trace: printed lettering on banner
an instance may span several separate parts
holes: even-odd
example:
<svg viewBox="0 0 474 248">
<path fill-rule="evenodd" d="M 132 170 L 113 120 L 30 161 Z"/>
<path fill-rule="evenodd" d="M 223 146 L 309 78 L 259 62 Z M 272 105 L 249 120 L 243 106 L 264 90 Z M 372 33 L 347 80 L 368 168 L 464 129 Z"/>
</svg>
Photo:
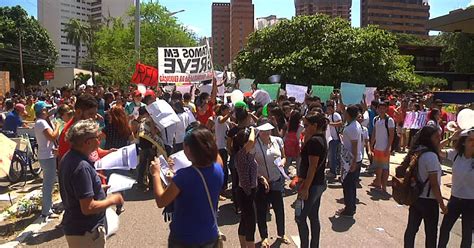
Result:
<svg viewBox="0 0 474 248">
<path fill-rule="evenodd" d="M 214 75 L 211 57 L 208 44 L 204 46 L 196 47 L 164 47 L 158 48 L 158 65 L 159 73 L 158 78 L 160 83 L 194 82 L 208 80 L 212 79 Z"/>
<path fill-rule="evenodd" d="M 142 84 L 146 86 L 157 86 L 158 82 L 158 71 L 156 68 L 142 64 L 138 63 L 137 62 L 135 71 L 132 77 L 132 78 L 131 82 L 137 84 Z"/>
<path fill-rule="evenodd" d="M 308 87 L 306 86 L 295 85 L 291 84 L 287 84 L 286 87 L 287 96 L 290 97 L 295 97 L 296 101 L 302 103 L 304 102 L 306 95 Z"/>
</svg>

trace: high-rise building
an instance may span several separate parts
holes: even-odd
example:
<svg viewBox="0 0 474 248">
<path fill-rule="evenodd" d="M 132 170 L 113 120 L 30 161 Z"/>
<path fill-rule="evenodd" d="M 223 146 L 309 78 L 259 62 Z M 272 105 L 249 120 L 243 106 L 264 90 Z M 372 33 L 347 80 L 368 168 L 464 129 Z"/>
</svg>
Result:
<svg viewBox="0 0 474 248">
<path fill-rule="evenodd" d="M 340 17 L 349 21 L 350 21 L 351 17 L 351 12 L 352 0 L 295 0 L 295 7 L 297 16 L 302 15 L 312 15 L 320 13 L 320 14 L 324 14 L 328 15 L 332 17 Z"/>
<path fill-rule="evenodd" d="M 75 67 L 76 47 L 67 42 L 67 35 L 65 31 L 65 27 L 69 20 L 74 18 L 84 22 L 104 22 L 110 20 L 111 17 L 119 17 L 126 18 L 126 13 L 130 7 L 134 5 L 134 0 L 37 0 L 37 9 L 38 19 L 40 23 L 48 32 L 59 53 L 59 57 L 56 63 L 57 67 Z M 79 57 L 84 58 L 87 54 L 87 48 L 82 44 Z"/>
<path fill-rule="evenodd" d="M 361 26 L 364 27 L 368 25 L 378 25 L 380 28 L 397 33 L 402 33 L 411 34 L 423 37 L 428 37 L 427 21 L 429 20 L 430 12 L 429 14 L 430 7 L 427 0 L 361 0 Z"/>
<path fill-rule="evenodd" d="M 248 37 L 254 30 L 254 5 L 252 4 L 252 0 L 231 0 L 230 3 L 212 3 L 212 33 L 213 55 L 214 64 L 218 64 L 222 66 L 228 65 L 245 46 L 247 43 Z"/>
<path fill-rule="evenodd" d="M 223 66 L 227 66 L 230 62 L 230 3 L 212 3 L 212 46 L 213 60 L 214 64 Z"/>
<path fill-rule="evenodd" d="M 255 29 L 256 30 L 260 30 L 265 28 L 271 26 L 275 25 L 282 20 L 287 19 L 285 18 L 277 18 L 277 16 L 275 15 L 271 15 L 269 16 L 256 18 Z"/>
</svg>

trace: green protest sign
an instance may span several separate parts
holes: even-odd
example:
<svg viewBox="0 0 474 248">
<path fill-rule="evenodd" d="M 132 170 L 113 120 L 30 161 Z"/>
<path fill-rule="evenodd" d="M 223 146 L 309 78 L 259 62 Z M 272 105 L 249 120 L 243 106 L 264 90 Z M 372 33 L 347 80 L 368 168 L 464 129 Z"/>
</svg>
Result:
<svg viewBox="0 0 474 248">
<path fill-rule="evenodd" d="M 325 102 L 330 99 L 331 93 L 333 92 L 334 88 L 333 86 L 329 86 L 313 85 L 312 88 L 312 95 L 314 96 L 318 96 L 321 100 L 321 102 Z"/>
<path fill-rule="evenodd" d="M 276 100 L 279 93 L 279 90 L 281 86 L 280 84 L 258 84 L 258 88 L 267 92 L 270 96 L 272 100 Z"/>
</svg>

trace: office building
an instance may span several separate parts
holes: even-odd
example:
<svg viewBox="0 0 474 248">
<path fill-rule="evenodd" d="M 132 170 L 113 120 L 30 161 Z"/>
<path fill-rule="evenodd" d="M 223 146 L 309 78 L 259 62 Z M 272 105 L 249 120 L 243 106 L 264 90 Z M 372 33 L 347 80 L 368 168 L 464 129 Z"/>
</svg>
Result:
<svg viewBox="0 0 474 248">
<path fill-rule="evenodd" d="M 254 30 L 254 5 L 252 4 L 252 0 L 231 0 L 230 3 L 212 3 L 212 33 L 213 55 L 214 64 L 224 66 L 228 66 L 238 53 L 244 48 L 247 43 L 248 37 Z"/>
<path fill-rule="evenodd" d="M 295 0 L 296 16 L 303 15 L 325 14 L 333 17 L 340 17 L 349 21 L 351 20 L 351 12 L 352 0 Z"/>
<path fill-rule="evenodd" d="M 65 27 L 69 20 L 74 18 L 86 22 L 106 22 L 112 17 L 118 17 L 127 18 L 127 12 L 134 4 L 134 0 L 37 0 L 37 11 L 38 20 L 42 26 L 46 29 L 59 53 L 59 57 L 55 67 L 75 67 L 76 47 L 67 42 L 67 35 L 65 31 Z M 87 54 L 87 49 L 85 45 L 81 45 L 81 50 L 79 54 L 79 58 L 84 58 Z"/>
<path fill-rule="evenodd" d="M 427 23 L 429 19 L 430 13 L 429 14 L 430 7 L 427 0 L 361 0 L 361 26 L 364 27 L 368 25 L 378 25 L 380 28 L 397 33 L 403 33 L 416 35 L 422 37 L 428 37 Z"/>
<path fill-rule="evenodd" d="M 277 16 L 275 15 L 271 15 L 269 16 L 256 18 L 255 29 L 255 30 L 259 30 L 275 25 L 279 22 L 286 19 L 287 18 L 277 18 Z"/>
</svg>

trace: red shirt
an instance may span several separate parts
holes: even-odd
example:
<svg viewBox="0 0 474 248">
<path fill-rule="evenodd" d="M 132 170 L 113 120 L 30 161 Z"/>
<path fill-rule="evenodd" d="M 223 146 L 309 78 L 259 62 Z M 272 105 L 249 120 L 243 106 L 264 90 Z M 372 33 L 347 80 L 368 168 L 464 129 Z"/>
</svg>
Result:
<svg viewBox="0 0 474 248">
<path fill-rule="evenodd" d="M 59 160 L 69 151 L 71 147 L 69 143 L 69 142 L 66 141 L 65 137 L 68 131 L 72 126 L 75 122 L 74 118 L 73 118 L 67 122 L 64 127 L 59 137 L 58 158 Z M 89 157 L 92 163 L 93 162 L 94 162 L 100 158 L 101 158 L 108 154 L 108 151 L 103 150 L 99 148 L 97 152 L 93 152 Z"/>
<path fill-rule="evenodd" d="M 210 101 L 208 104 L 208 108 L 204 114 L 200 114 L 198 110 L 196 113 L 196 118 L 202 125 L 206 125 L 208 121 L 209 117 L 215 116 L 214 115 L 214 110 L 213 112 L 214 103 L 213 105 Z"/>
<path fill-rule="evenodd" d="M 388 108 L 387 113 L 387 115 L 394 119 L 395 119 L 395 110 L 396 110 L 395 106 L 391 106 L 391 104 Z"/>
</svg>

